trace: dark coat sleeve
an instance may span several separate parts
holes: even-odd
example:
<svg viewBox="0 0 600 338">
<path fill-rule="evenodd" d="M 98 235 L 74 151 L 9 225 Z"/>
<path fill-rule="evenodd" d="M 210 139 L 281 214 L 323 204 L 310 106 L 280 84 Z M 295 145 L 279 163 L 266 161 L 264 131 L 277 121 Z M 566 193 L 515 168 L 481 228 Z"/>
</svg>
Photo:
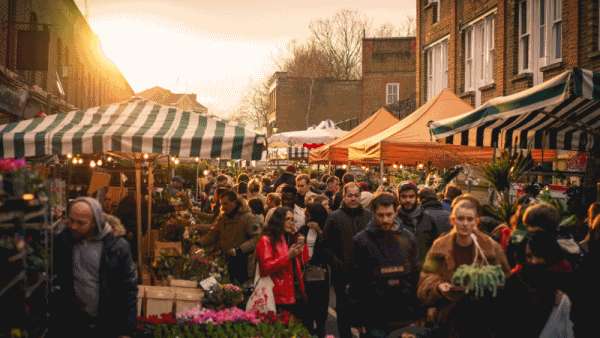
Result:
<svg viewBox="0 0 600 338">
<path fill-rule="evenodd" d="M 137 301 L 138 287 L 137 282 L 138 278 L 137 271 L 134 264 L 128 242 L 122 238 L 117 238 L 118 259 L 117 274 L 119 275 L 117 288 L 122 291 L 123 297 L 121 301 L 123 314 L 122 321 L 114 323 L 116 330 L 119 335 L 123 335 L 134 336 L 137 331 Z"/>
<path fill-rule="evenodd" d="M 322 238 L 323 250 L 327 261 L 330 266 L 335 270 L 343 270 L 344 266 L 342 260 L 336 256 L 332 248 L 340 244 L 333 243 L 339 239 L 336 229 L 337 228 L 332 216 L 330 215 L 325 225 Z"/>
<path fill-rule="evenodd" d="M 341 205 L 343 198 L 343 194 L 341 188 L 340 191 L 337 192 L 334 197 L 333 204 L 330 209 L 334 211 L 339 209 Z"/>
</svg>

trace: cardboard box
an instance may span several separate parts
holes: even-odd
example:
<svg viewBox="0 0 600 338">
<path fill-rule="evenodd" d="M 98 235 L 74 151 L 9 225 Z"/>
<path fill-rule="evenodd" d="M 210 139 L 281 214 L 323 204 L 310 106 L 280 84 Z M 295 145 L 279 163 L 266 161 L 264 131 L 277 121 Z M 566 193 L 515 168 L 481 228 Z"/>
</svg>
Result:
<svg viewBox="0 0 600 338">
<path fill-rule="evenodd" d="M 138 316 L 141 316 L 141 312 L 144 299 L 145 295 L 145 289 L 144 285 L 138 285 L 138 291 L 137 298 L 138 302 L 137 306 L 138 312 Z"/>
<path fill-rule="evenodd" d="M 145 286 L 146 306 L 145 312 L 145 316 L 155 315 L 159 315 L 165 313 L 169 313 L 174 310 L 175 292 L 171 287 L 153 286 Z"/>
<path fill-rule="evenodd" d="M 190 310 L 202 305 L 201 304 L 204 293 L 199 289 L 195 289 L 201 292 L 195 292 L 175 293 L 176 303 L 176 312 L 177 314 L 185 312 L 186 310 Z"/>
<path fill-rule="evenodd" d="M 180 279 L 175 279 L 171 277 L 173 276 L 168 276 L 169 286 L 173 287 L 186 288 L 190 288 L 195 289 L 199 286 L 197 281 L 193 281 Z"/>
</svg>

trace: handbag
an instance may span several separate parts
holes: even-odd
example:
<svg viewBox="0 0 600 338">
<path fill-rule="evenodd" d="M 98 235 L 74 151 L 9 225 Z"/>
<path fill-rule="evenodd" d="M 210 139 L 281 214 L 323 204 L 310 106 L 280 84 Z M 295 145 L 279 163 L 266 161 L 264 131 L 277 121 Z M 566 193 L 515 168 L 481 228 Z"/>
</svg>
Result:
<svg viewBox="0 0 600 338">
<path fill-rule="evenodd" d="M 259 271 L 258 264 L 257 262 L 255 276 L 254 290 L 248 301 L 246 305 L 246 311 L 253 311 L 262 313 L 266 314 L 269 312 L 276 312 L 275 301 L 273 292 L 274 284 L 270 276 L 260 277 L 260 273 Z"/>
<path fill-rule="evenodd" d="M 323 268 L 319 266 L 313 265 L 307 265 L 304 271 L 303 275 L 304 281 L 308 282 L 319 281 L 325 281 L 326 279 L 326 269 Z"/>
</svg>

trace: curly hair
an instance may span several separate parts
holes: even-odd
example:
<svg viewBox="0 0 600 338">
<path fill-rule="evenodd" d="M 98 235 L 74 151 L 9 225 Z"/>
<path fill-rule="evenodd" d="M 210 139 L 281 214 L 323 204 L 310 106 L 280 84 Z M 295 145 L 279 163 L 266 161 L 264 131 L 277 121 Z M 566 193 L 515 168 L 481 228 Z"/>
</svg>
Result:
<svg viewBox="0 0 600 338">
<path fill-rule="evenodd" d="M 288 212 L 292 212 L 293 213 L 291 209 L 286 207 L 277 207 L 273 213 L 267 224 L 264 229 L 263 234 L 269 237 L 273 246 L 279 241 L 281 240 L 281 235 L 283 235 L 285 231 L 284 229 L 285 219 Z"/>
</svg>

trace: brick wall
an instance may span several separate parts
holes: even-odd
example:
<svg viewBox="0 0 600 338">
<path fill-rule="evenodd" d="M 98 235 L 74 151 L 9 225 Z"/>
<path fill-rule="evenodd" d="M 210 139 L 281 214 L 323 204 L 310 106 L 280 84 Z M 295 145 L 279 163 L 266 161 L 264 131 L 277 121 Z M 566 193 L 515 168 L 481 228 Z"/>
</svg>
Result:
<svg viewBox="0 0 600 338">
<path fill-rule="evenodd" d="M 406 37 L 404 38 L 395 38 L 363 39 L 362 78 L 361 120 L 368 118 L 372 112 L 377 110 L 386 104 L 386 83 L 399 83 L 399 100 L 414 96 L 416 83 L 415 81 L 416 67 L 416 37 Z"/>
<path fill-rule="evenodd" d="M 300 78 L 282 77 L 277 80 L 275 91 L 276 98 L 275 103 L 276 121 L 279 132 L 302 130 L 307 129 L 310 125 L 317 124 L 324 120 L 329 119 L 336 122 L 355 117 L 360 116 L 360 101 L 361 81 L 336 81 L 330 78 L 319 78 L 314 80 L 312 92 L 312 101 L 308 126 L 306 122 L 306 116 L 310 93 L 311 78 Z"/>
<path fill-rule="evenodd" d="M 35 28 L 42 30 L 42 26 L 38 26 L 18 24 L 13 27 L 12 32 L 9 38 L 5 29 L 0 32 L 0 64 L 19 74 L 22 78 L 22 85 L 34 90 L 37 85 L 37 92 L 45 91 L 59 98 L 59 94 L 56 82 L 56 72 L 58 72 L 66 94 L 62 99 L 79 108 L 109 104 L 130 98 L 134 94 L 132 89 L 119 69 L 109 60 L 105 58 L 99 47 L 99 41 L 83 17 L 73 0 L 20 1 L 14 0 L 0 0 L 0 19 L 9 21 L 8 8 L 12 4 L 14 16 L 9 19 L 20 22 L 30 23 L 33 12 L 38 24 L 50 24 L 50 41 L 48 67 L 48 72 L 36 71 L 16 71 L 16 30 Z M 59 64 L 68 65 L 70 69 L 68 78 L 62 78 L 62 73 L 59 68 Z M 6 41 L 10 38 L 11 47 L 9 65 L 7 65 L 7 58 Z"/>
</svg>

